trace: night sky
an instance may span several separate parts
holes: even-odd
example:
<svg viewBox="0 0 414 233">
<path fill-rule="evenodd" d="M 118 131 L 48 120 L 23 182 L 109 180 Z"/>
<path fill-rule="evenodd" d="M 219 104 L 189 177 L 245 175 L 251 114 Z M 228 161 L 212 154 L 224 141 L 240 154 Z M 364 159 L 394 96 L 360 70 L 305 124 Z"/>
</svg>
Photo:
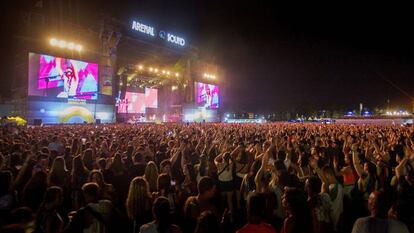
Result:
<svg viewBox="0 0 414 233">
<path fill-rule="evenodd" d="M 223 92 L 223 105 L 226 110 L 269 112 L 319 109 L 358 109 L 361 103 L 370 108 L 387 106 L 387 99 L 391 107 L 410 107 L 410 98 L 397 89 L 395 85 L 414 97 L 414 42 L 413 29 L 414 15 L 408 6 L 379 5 L 379 3 L 338 5 L 326 4 L 307 4 L 299 3 L 284 5 L 261 1 L 140 1 L 90 1 L 86 4 L 91 10 L 98 9 L 122 20 L 128 20 L 132 17 L 143 18 L 165 24 L 186 36 L 191 43 L 199 47 L 202 57 L 219 65 L 224 70 L 223 77 L 219 77 Z M 13 23 L 19 18 L 14 14 L 23 6 L 25 1 L 6 1 L 2 6 L 1 27 L 3 52 L 1 56 L 1 67 L 4 73 L 0 78 L 1 95 L 8 95 L 10 91 L 10 80 L 7 80 L 7 72 L 13 72 L 10 68 L 13 64 L 10 59 L 14 55 L 13 38 Z"/>
</svg>

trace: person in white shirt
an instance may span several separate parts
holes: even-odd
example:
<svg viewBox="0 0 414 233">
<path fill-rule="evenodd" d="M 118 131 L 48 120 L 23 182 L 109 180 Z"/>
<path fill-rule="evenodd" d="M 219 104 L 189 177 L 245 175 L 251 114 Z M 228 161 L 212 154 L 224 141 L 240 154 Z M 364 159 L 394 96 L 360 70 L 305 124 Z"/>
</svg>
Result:
<svg viewBox="0 0 414 233">
<path fill-rule="evenodd" d="M 388 209 L 386 204 L 387 202 L 384 192 L 373 192 L 369 195 L 368 202 L 368 208 L 371 214 L 370 216 L 357 219 L 353 226 L 352 233 L 409 233 L 407 226 L 403 223 L 397 220 L 391 219 L 387 219 L 387 211 Z"/>
</svg>

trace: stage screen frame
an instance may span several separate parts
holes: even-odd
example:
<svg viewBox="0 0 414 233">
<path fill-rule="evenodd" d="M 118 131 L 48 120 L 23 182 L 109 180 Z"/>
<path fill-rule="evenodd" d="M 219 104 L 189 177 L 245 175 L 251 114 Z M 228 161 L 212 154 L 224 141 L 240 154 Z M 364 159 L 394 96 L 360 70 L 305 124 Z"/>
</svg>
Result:
<svg viewBox="0 0 414 233">
<path fill-rule="evenodd" d="M 134 92 L 126 91 L 125 97 L 123 100 L 119 100 L 118 109 L 117 113 L 140 114 L 145 114 L 147 108 L 158 108 L 158 89 L 150 88 L 145 88 L 145 93 Z"/>
<path fill-rule="evenodd" d="M 203 107 L 207 109 L 218 109 L 220 106 L 220 95 L 219 86 L 215 84 L 209 84 L 201 82 L 195 82 L 195 88 L 196 96 L 195 100 L 197 106 Z M 210 98 L 212 99 L 209 101 L 205 98 L 208 98 L 203 96 L 206 95 L 201 93 L 206 89 L 210 91 L 208 92 L 213 92 L 209 95 L 213 95 Z"/>
<path fill-rule="evenodd" d="M 28 96 L 41 96 L 49 98 L 68 99 L 74 99 L 97 100 L 99 91 L 99 65 L 96 63 L 88 62 L 75 59 L 67 58 L 44 54 L 34 53 L 30 52 L 29 55 L 28 90 Z M 73 82 L 77 86 L 72 86 Z M 75 80 L 75 82 L 71 81 L 69 80 Z"/>
</svg>

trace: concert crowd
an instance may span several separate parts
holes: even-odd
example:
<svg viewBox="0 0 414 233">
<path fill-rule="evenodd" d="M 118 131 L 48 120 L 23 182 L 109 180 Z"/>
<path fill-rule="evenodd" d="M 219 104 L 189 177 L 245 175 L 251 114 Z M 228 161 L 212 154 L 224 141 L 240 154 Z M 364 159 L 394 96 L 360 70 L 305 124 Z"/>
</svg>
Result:
<svg viewBox="0 0 414 233">
<path fill-rule="evenodd" d="M 147 233 L 217 233 L 226 232 L 249 233 L 253 232 L 264 233 L 343 233 L 347 232 L 360 233 L 389 232 L 414 233 L 414 129 L 406 126 L 353 125 L 298 123 L 238 124 L 210 123 L 176 124 L 131 124 L 65 125 L 36 127 L 0 126 L 0 232 L 73 233 L 109 233 L 116 232 Z"/>
</svg>

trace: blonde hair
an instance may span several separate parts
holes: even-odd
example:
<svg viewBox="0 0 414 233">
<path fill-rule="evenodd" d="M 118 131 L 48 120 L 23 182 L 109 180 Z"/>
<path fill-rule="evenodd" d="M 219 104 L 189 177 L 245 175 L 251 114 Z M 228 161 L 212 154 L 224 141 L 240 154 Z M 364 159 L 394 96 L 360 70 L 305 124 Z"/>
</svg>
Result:
<svg viewBox="0 0 414 233">
<path fill-rule="evenodd" d="M 94 169 L 96 170 L 92 170 L 89 174 L 88 178 L 88 182 L 95 182 L 99 185 L 101 189 L 104 189 L 106 185 L 108 185 L 105 181 L 103 175 L 101 171 Z M 97 175 L 98 176 L 100 180 L 98 181 L 92 181 L 92 179 L 94 175 Z"/>
<path fill-rule="evenodd" d="M 144 177 L 138 176 L 140 177 L 135 177 L 131 182 L 129 188 L 128 196 L 126 202 L 126 206 L 127 214 L 130 219 L 134 219 L 146 211 L 150 210 L 152 202 L 151 195 L 149 191 L 149 187 L 148 183 Z"/>
<path fill-rule="evenodd" d="M 156 164 L 152 161 L 148 163 L 145 169 L 145 174 L 144 176 L 147 181 L 148 181 L 150 189 L 151 192 L 155 192 L 157 189 L 158 170 Z"/>
</svg>

